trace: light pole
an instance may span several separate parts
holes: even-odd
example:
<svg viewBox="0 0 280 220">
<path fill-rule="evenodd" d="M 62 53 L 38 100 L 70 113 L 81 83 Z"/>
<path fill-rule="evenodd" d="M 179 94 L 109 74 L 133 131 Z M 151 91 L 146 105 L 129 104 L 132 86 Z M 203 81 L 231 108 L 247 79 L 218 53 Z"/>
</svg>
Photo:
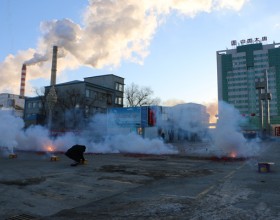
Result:
<svg viewBox="0 0 280 220">
<path fill-rule="evenodd" d="M 265 70 L 264 75 L 264 79 L 262 82 L 259 78 L 255 85 L 255 87 L 258 91 L 259 105 L 259 110 L 260 124 L 259 128 L 262 135 L 263 136 L 270 135 L 270 115 L 269 102 L 271 99 L 271 93 L 268 92 L 268 81 L 267 70 Z M 263 106 L 262 101 L 265 101 L 265 111 L 266 115 L 265 124 L 264 126 L 263 113 Z M 263 88 L 264 92 L 264 93 L 261 92 Z"/>
<path fill-rule="evenodd" d="M 263 108 L 261 96 L 261 90 L 265 88 L 265 84 L 264 81 L 261 81 L 260 78 L 259 78 L 255 85 L 255 87 L 258 91 L 258 95 L 259 107 L 259 133 L 262 134 L 263 130 Z"/>
</svg>

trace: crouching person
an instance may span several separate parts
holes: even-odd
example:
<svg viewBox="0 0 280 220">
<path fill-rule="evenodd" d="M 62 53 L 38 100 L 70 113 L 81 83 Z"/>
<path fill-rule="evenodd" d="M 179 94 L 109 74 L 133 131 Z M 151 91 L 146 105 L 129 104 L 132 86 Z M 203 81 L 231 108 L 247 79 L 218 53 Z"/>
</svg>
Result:
<svg viewBox="0 0 280 220">
<path fill-rule="evenodd" d="M 75 161 L 70 165 L 72 166 L 77 166 L 79 164 L 83 164 L 85 162 L 84 153 L 86 149 L 86 146 L 82 145 L 75 145 L 73 146 L 69 149 L 66 151 L 65 155 L 69 158 Z"/>
</svg>

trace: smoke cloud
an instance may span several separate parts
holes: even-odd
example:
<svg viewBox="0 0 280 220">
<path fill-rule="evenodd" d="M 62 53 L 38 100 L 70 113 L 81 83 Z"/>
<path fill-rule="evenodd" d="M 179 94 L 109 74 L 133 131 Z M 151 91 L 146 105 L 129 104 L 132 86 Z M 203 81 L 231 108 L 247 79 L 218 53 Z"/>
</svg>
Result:
<svg viewBox="0 0 280 220">
<path fill-rule="evenodd" d="M 7 148 L 12 152 L 13 148 L 13 147 L 17 147 L 18 143 L 16 140 L 17 135 L 19 134 L 21 130 L 24 126 L 24 122 L 19 118 L 13 117 L 10 111 L 0 111 L 0 122 L 1 120 L 0 131 L 1 136 L 0 139 L 0 146 L 3 146 Z M 10 127 L 6 127 L 9 126 L 10 124 Z"/>
<path fill-rule="evenodd" d="M 204 104 L 206 107 L 210 117 L 209 120 L 210 123 L 216 123 L 217 119 L 218 109 L 218 102 L 213 102 L 211 103 L 204 103 Z"/>
<path fill-rule="evenodd" d="M 72 133 L 63 134 L 54 138 L 50 137 L 48 128 L 37 126 L 32 126 L 24 130 L 24 123 L 22 119 L 14 116 L 8 111 L 0 110 L 0 119 L 2 123 L 0 125 L 0 150 L 3 148 L 8 149 L 9 152 L 13 152 L 14 148 L 22 150 L 37 151 L 65 151 L 74 144 L 82 144 L 87 146 L 87 152 L 98 153 L 132 153 L 155 154 L 175 154 L 179 151 L 172 145 L 166 143 L 158 137 L 144 139 L 139 135 L 135 133 L 116 126 L 110 125 L 112 134 L 108 130 L 108 119 L 113 122 L 111 115 L 99 114 L 92 118 L 88 127 L 78 134 Z M 166 136 L 170 135 L 169 131 L 174 131 L 179 138 L 175 142 L 180 141 L 183 143 L 196 135 L 196 141 L 201 141 L 209 146 L 209 151 L 206 153 L 217 156 L 225 156 L 248 157 L 257 156 L 260 151 L 259 142 L 258 138 L 249 140 L 244 137 L 240 128 L 240 124 L 244 122 L 244 118 L 240 115 L 239 111 L 232 106 L 226 103 L 220 102 L 218 119 L 216 129 L 208 129 L 206 123 L 208 115 L 205 108 L 199 104 L 183 105 L 179 105 L 168 109 L 164 114 L 169 120 L 161 120 L 157 117 L 157 126 L 166 131 Z"/>
<path fill-rule="evenodd" d="M 177 132 L 179 137 L 178 138 L 182 140 L 186 139 L 188 140 L 193 139 L 203 139 L 206 135 L 208 127 L 209 115 L 206 110 L 205 106 L 199 104 L 193 103 L 187 103 L 179 104 L 170 108 L 165 109 L 168 116 L 167 124 L 161 124 L 165 121 L 157 121 L 157 125 L 164 128 L 164 127 L 168 130 L 173 130 Z"/>
<path fill-rule="evenodd" d="M 49 136 L 49 131 L 47 128 L 40 126 L 32 126 L 24 130 L 24 124 L 23 119 L 13 116 L 11 112 L 3 110 L 0 110 L 0 118 L 1 122 L 0 129 L 0 152 L 3 148 L 9 153 L 13 153 L 14 149 L 29 151 L 42 151 L 46 152 L 61 151 L 65 151 L 73 145 L 78 144 L 87 145 L 87 153 L 132 153 L 155 154 L 174 154 L 178 152 L 172 145 L 166 144 L 161 140 L 157 138 L 152 140 L 144 139 L 140 136 L 134 133 L 126 134 L 113 134 L 108 135 L 107 128 L 107 116 L 103 114 L 97 115 L 91 119 L 92 122 L 86 130 L 78 134 L 72 133 L 70 132 L 54 138 Z"/>
<path fill-rule="evenodd" d="M 57 45 L 61 54 L 64 58 L 59 60 L 58 74 L 66 69 L 74 69 L 80 66 L 88 66 L 96 68 L 102 68 L 105 66 L 110 66 L 115 67 L 119 66 L 122 60 L 127 60 L 141 64 L 149 53 L 149 47 L 152 39 L 157 29 L 168 15 L 173 12 L 189 17 L 193 17 L 202 12 L 210 13 L 211 11 L 227 9 L 234 10 L 240 10 L 247 0 L 236 0 L 232 1 L 222 0 L 199 0 L 195 1 L 183 0 L 168 0 L 164 1 L 152 0 L 137 1 L 133 0 L 118 0 L 114 1 L 106 0 L 102 1 L 98 0 L 90 0 L 87 7 L 83 13 L 83 24 L 77 24 L 69 19 L 47 21 L 41 22 L 41 28 L 42 36 L 38 40 L 38 44 L 36 50 L 31 48 L 25 51 L 20 51 L 15 55 L 8 55 L 4 61 L 0 63 L 0 81 L 5 82 L 5 84 L 0 85 L 0 91 L 7 91 L 15 94 L 18 92 L 21 66 L 24 62 L 28 65 L 40 64 L 27 69 L 27 86 L 26 92 L 30 92 L 30 85 L 28 81 L 37 78 L 49 78 L 50 68 L 50 61 L 52 46 Z"/>
<path fill-rule="evenodd" d="M 172 99 L 168 99 L 170 100 L 165 100 L 162 104 L 165 106 L 174 106 L 178 104 L 182 104 L 186 102 L 184 100 Z"/>
<path fill-rule="evenodd" d="M 246 139 L 243 135 L 241 131 L 240 125 L 246 120 L 241 116 L 240 112 L 231 105 L 224 102 L 219 102 L 219 110 L 218 119 L 217 123 L 216 128 L 211 134 L 212 142 L 212 150 L 216 152 L 215 155 L 225 156 L 229 156 L 233 155 L 237 157 L 247 157 L 256 156 L 259 152 L 259 146 L 257 138 L 250 141 Z"/>
</svg>

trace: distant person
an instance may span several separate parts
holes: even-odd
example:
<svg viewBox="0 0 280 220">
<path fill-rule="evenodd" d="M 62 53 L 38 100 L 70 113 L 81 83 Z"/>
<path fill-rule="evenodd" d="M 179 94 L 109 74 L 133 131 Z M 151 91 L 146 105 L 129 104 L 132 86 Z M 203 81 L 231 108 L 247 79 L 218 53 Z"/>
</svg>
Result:
<svg viewBox="0 0 280 220">
<path fill-rule="evenodd" d="M 164 142 L 165 140 L 165 134 L 162 130 L 161 137 Z"/>
<path fill-rule="evenodd" d="M 65 155 L 69 158 L 75 161 L 75 162 L 70 165 L 72 166 L 77 166 L 79 164 L 83 163 L 85 160 L 84 155 L 85 149 L 86 151 L 86 146 L 82 145 L 75 145 L 71 147 L 71 148 L 66 151 Z"/>
</svg>

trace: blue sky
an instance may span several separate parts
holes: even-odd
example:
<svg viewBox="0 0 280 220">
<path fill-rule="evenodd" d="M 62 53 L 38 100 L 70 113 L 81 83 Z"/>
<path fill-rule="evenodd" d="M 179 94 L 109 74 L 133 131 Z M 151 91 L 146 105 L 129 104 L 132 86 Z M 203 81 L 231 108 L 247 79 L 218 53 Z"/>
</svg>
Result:
<svg viewBox="0 0 280 220">
<path fill-rule="evenodd" d="M 171 0 L 162 7 L 157 6 L 164 1 L 148 1 L 147 6 L 156 8 L 156 13 L 149 11 L 144 15 L 134 12 L 132 25 L 126 20 L 130 13 L 126 14 L 123 10 L 133 9 L 137 12 L 145 11 L 136 0 L 119 1 L 118 5 L 103 4 L 102 9 L 107 13 L 94 15 L 85 20 L 84 15 L 90 2 L 83 0 L 0 0 L 0 25 L 2 30 L 0 37 L 0 92 L 8 92 L 19 94 L 20 74 L 22 63 L 32 58 L 34 53 L 43 53 L 51 48 L 53 42 L 60 42 L 59 36 L 67 38 L 61 31 L 70 29 L 59 29 L 66 22 L 65 18 L 70 20 L 69 27 L 74 28 L 66 34 L 78 33 L 84 41 L 88 39 L 89 45 L 80 42 L 76 45 L 82 50 L 78 51 L 66 40 L 61 44 L 65 46 L 68 56 L 58 59 L 58 72 L 57 83 L 73 80 L 81 80 L 85 77 L 107 74 L 114 74 L 125 78 L 125 82 L 128 86 L 132 82 L 141 86 L 149 86 L 154 92 L 154 96 L 160 98 L 163 103 L 172 102 L 183 102 L 208 103 L 217 101 L 216 51 L 231 48 L 231 40 L 238 40 L 267 36 L 269 43 L 280 41 L 280 1 L 276 0 L 218 0 L 176 1 L 182 3 L 177 5 Z M 27 84 L 26 95 L 35 96 L 34 89 L 49 85 L 50 79 L 50 60 L 40 65 L 36 64 L 27 67 Z M 108 39 L 103 46 L 103 40 L 97 41 L 96 29 L 102 33 L 102 37 Z M 64 21 L 60 24 L 52 23 L 41 24 L 49 21 Z M 93 61 L 98 60 L 97 65 L 93 62 L 85 64 L 91 56 Z M 134 6 L 127 9 L 121 5 L 129 3 Z M 100 10 L 92 1 L 92 8 Z M 92 35 L 83 34 L 87 31 L 93 31 Z M 184 8 L 188 1 L 193 3 Z M 104 51 L 103 58 L 97 57 Z M 54 32 L 47 33 L 55 26 Z M 94 45 L 91 50 L 87 50 L 90 45 Z M 147 19 L 141 24 L 140 19 Z M 109 39 L 114 34 L 119 36 Z M 115 18 L 121 19 L 119 24 Z M 205 8 L 206 3 L 209 3 L 209 7 Z M 90 29 L 92 24 L 95 29 Z M 45 42 L 40 41 L 43 37 Z M 137 11 L 137 7 L 142 9 Z M 119 33 L 119 28 L 123 29 Z M 71 47 L 75 52 L 71 52 Z M 125 39 L 129 35 L 129 39 Z"/>
</svg>

